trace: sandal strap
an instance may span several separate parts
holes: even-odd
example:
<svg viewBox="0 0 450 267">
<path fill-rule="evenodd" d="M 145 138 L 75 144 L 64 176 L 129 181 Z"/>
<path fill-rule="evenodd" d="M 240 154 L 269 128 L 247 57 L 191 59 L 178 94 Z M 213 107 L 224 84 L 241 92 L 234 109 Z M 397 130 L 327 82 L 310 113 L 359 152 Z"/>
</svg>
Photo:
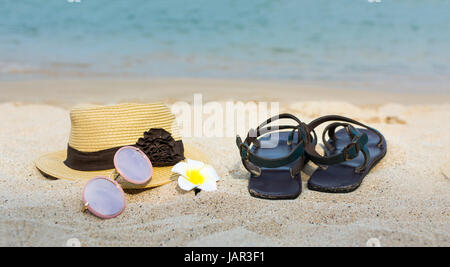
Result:
<svg viewBox="0 0 450 267">
<path fill-rule="evenodd" d="M 367 134 L 356 131 L 358 132 L 353 139 L 351 143 L 344 148 L 341 152 L 332 156 L 322 156 L 316 152 L 315 147 L 311 144 L 306 144 L 305 150 L 308 155 L 309 159 L 315 163 L 321 165 L 331 165 L 336 164 L 356 158 L 368 142 L 368 138 Z"/>
<path fill-rule="evenodd" d="M 270 118 L 257 127 L 256 130 L 251 129 L 243 142 L 239 135 L 236 138 L 236 143 L 240 151 L 240 155 L 244 166 L 248 171 L 257 176 L 261 175 L 261 167 L 270 168 L 275 168 L 284 166 L 297 160 L 304 155 L 304 140 L 303 136 L 306 136 L 306 125 L 301 122 L 298 118 L 290 114 L 285 113 Z M 296 144 L 289 154 L 283 157 L 274 159 L 262 157 L 257 155 L 251 151 L 251 146 L 261 147 L 258 137 L 274 131 L 286 130 L 291 128 L 293 132 L 299 131 L 299 137 Z M 274 127 L 266 125 L 279 119 L 291 119 L 298 123 L 298 125 L 282 125 Z M 300 161 L 289 170 L 292 177 L 296 177 L 300 172 L 303 164 L 303 160 L 298 160 Z M 292 140 L 288 141 L 291 146 Z"/>
<path fill-rule="evenodd" d="M 342 121 L 361 126 L 373 132 L 379 137 L 379 141 L 377 145 L 377 146 L 382 147 L 383 145 L 383 137 L 381 133 L 377 130 L 376 129 L 357 121 L 343 116 L 337 115 L 326 115 L 328 116 L 323 116 L 316 119 L 310 122 L 307 126 L 309 131 L 313 131 L 316 127 L 323 123 L 330 121 Z"/>
<path fill-rule="evenodd" d="M 332 165 L 354 159 L 362 152 L 365 160 L 360 166 L 355 169 L 356 172 L 360 172 L 365 169 L 370 158 L 370 154 L 366 146 L 368 142 L 368 138 L 367 134 L 361 132 L 349 123 L 355 124 L 363 127 L 377 134 L 380 140 L 377 146 L 382 147 L 383 143 L 383 138 L 380 132 L 373 128 L 352 119 L 337 115 L 327 115 L 329 116 L 324 116 L 312 121 L 308 126 L 308 131 L 313 131 L 316 127 L 325 122 L 332 121 L 343 121 L 348 123 L 337 122 L 332 123 L 326 127 L 321 138 L 324 140 L 324 144 L 329 151 L 332 151 L 336 148 L 324 139 L 327 132 L 331 140 L 336 140 L 335 131 L 337 127 L 344 127 L 349 135 L 352 142 L 343 149 L 341 153 L 330 156 L 321 156 L 315 149 L 315 144 L 312 142 L 308 142 L 305 147 L 305 151 L 309 159 L 315 163 L 321 165 Z"/>
<path fill-rule="evenodd" d="M 359 131 L 349 123 L 336 122 L 328 125 L 324 130 L 322 134 L 322 141 L 325 146 L 328 150 L 329 151 L 333 151 L 336 149 L 335 148 L 330 142 L 326 140 L 325 136 L 328 132 L 328 136 L 333 142 L 337 140 L 335 133 L 336 132 L 336 128 L 341 127 L 343 127 L 347 132 L 347 133 L 352 141 L 356 137 L 354 136 L 359 136 L 361 135 Z"/>
</svg>

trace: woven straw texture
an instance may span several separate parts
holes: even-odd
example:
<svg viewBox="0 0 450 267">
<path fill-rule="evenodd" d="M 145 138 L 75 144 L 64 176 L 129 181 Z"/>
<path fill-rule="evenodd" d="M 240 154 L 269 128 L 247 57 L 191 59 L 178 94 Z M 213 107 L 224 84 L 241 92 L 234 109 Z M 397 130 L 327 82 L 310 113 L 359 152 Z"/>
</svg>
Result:
<svg viewBox="0 0 450 267">
<path fill-rule="evenodd" d="M 155 103 L 151 104 L 123 104 L 112 106 L 100 107 L 75 108 L 70 112 L 71 122 L 71 131 L 69 141 L 70 146 L 80 151 L 87 152 L 93 152 L 110 148 L 123 146 L 133 144 L 147 131 L 152 128 L 162 128 L 169 132 L 176 141 L 181 139 L 174 115 L 172 114 L 167 106 L 161 103 Z"/>
<path fill-rule="evenodd" d="M 151 128 L 162 128 L 169 132 L 175 140 L 181 140 L 174 116 L 165 104 L 155 103 L 153 104 L 123 104 L 112 106 L 101 107 L 97 106 L 93 107 L 75 108 L 70 113 L 72 123 L 69 144 L 76 149 L 85 152 L 93 152 L 110 148 L 134 144 L 147 131 Z M 44 174 L 55 178 L 74 180 L 88 180 L 97 176 L 105 176 L 109 177 L 113 170 L 93 171 L 80 171 L 71 169 L 64 164 L 67 154 L 67 150 L 62 150 L 44 155 L 35 160 L 36 167 Z M 172 165 L 168 167 L 154 167 L 153 175 L 149 183 L 143 186 L 136 186 L 128 184 L 122 184 L 123 189 L 144 188 L 149 188 L 167 184 L 179 177 L 171 172 Z M 202 153 L 188 144 L 184 144 L 185 152 L 185 158 L 189 158 L 209 163 L 208 158 Z"/>
</svg>

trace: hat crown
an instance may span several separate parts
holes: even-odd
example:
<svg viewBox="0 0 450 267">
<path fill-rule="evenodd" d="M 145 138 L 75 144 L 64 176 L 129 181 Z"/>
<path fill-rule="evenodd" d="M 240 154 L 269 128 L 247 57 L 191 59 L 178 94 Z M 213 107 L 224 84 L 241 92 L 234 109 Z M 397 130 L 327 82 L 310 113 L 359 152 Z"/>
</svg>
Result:
<svg viewBox="0 0 450 267">
<path fill-rule="evenodd" d="M 70 113 L 71 123 L 71 130 L 69 140 L 69 145 L 76 150 L 84 152 L 93 152 L 118 147 L 135 144 L 140 137 L 143 137 L 143 133 L 152 128 L 161 128 L 169 132 L 176 141 L 181 139 L 175 117 L 167 106 L 161 103 L 141 104 L 129 103 L 110 106 L 79 107 L 72 109 Z"/>
</svg>

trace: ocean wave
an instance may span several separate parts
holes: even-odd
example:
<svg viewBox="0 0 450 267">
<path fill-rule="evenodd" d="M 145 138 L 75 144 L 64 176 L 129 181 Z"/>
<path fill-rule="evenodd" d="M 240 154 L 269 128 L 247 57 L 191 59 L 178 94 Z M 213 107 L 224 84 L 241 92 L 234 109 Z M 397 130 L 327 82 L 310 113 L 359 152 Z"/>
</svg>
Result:
<svg viewBox="0 0 450 267">
<path fill-rule="evenodd" d="M 0 73 L 5 74 L 23 74 L 36 72 L 39 69 L 34 66 L 30 64 L 16 63 L 10 62 L 12 63 L 0 62 Z"/>
</svg>

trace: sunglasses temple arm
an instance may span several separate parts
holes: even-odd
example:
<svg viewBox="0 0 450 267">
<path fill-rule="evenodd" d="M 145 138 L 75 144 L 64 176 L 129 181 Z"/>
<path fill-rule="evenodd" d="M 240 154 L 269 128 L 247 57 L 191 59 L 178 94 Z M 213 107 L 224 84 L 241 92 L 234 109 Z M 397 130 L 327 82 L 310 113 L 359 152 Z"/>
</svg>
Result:
<svg viewBox="0 0 450 267">
<path fill-rule="evenodd" d="M 111 180 L 117 181 L 117 179 L 118 179 L 120 175 L 116 170 L 115 168 L 111 173 L 109 177 Z"/>
<path fill-rule="evenodd" d="M 87 201 L 83 206 L 81 211 L 82 211 L 83 214 L 87 209 L 89 205 L 89 204 Z"/>
</svg>

